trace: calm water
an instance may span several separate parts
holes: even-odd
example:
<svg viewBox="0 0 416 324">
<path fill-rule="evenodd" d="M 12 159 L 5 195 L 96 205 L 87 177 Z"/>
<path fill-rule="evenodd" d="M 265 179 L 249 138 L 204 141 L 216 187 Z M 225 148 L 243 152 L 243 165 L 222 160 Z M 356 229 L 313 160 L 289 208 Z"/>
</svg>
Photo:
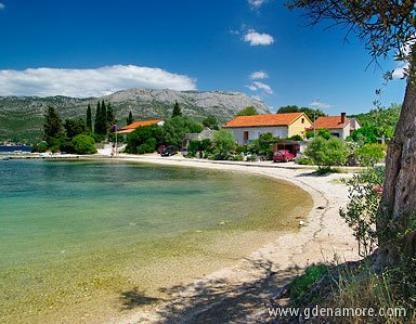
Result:
<svg viewBox="0 0 416 324">
<path fill-rule="evenodd" d="M 16 152 L 21 152 L 30 153 L 32 149 L 32 147 L 31 146 L 23 145 L 16 145 L 10 146 L 4 145 L 0 145 L 0 154 L 6 154 Z"/>
<path fill-rule="evenodd" d="M 312 204 L 308 194 L 294 187 L 267 179 L 253 176 L 196 169 L 173 168 L 116 162 L 7 160 L 0 163 L 0 322 L 50 322 L 64 318 L 69 322 L 81 320 L 73 314 L 81 314 L 86 323 L 90 321 L 88 315 L 101 312 L 99 305 L 104 305 L 107 309 L 121 309 L 119 298 L 121 292 L 136 288 L 154 295 L 158 288 L 165 287 L 191 276 L 214 270 L 243 255 L 249 250 L 241 248 L 245 243 L 254 248 L 252 232 L 258 233 L 259 245 L 268 232 L 293 229 L 298 222 L 295 217 L 306 213 Z"/>
</svg>

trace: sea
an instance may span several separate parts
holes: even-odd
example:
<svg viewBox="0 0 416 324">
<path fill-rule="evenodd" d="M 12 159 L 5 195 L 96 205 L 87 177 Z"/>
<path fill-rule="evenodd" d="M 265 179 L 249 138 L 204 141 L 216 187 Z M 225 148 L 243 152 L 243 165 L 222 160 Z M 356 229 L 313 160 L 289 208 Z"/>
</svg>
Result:
<svg viewBox="0 0 416 324">
<path fill-rule="evenodd" d="M 22 153 L 29 153 L 32 151 L 32 147 L 28 145 L 0 145 L 0 154 Z"/>
<path fill-rule="evenodd" d="M 311 197 L 304 191 L 287 183 L 263 177 L 239 173 L 113 161 L 75 160 L 77 161 L 9 159 L 0 162 L 0 323 L 83 323 L 104 322 L 131 307 L 132 300 L 127 298 L 133 292 L 139 296 L 148 296 L 150 301 L 168 297 L 171 288 L 233 264 L 276 237 L 280 232 L 297 231 L 298 217 L 307 214 L 312 205 Z"/>
</svg>

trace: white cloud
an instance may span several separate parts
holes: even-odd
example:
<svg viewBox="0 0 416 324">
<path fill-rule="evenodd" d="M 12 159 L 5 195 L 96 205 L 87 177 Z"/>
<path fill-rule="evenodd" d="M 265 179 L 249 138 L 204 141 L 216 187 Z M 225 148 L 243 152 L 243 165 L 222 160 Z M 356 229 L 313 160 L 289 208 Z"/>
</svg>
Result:
<svg viewBox="0 0 416 324">
<path fill-rule="evenodd" d="M 143 67 L 132 65 L 116 65 L 112 66 L 106 66 L 93 69 L 68 69 L 46 68 L 29 68 L 25 70 L 0 70 L 0 96 L 16 95 L 19 96 L 26 95 L 45 96 L 62 95 L 76 97 L 85 97 L 106 95 L 120 90 L 134 88 L 162 89 L 183 90 L 196 90 L 196 80 L 184 75 L 174 74 L 158 68 Z"/>
<path fill-rule="evenodd" d="M 2 3 L 0 3 L 0 10 L 1 10 L 5 9 L 5 5 Z"/>
<path fill-rule="evenodd" d="M 262 71 L 256 71 L 252 73 L 251 72 L 250 79 L 253 80 L 259 80 L 268 78 L 268 74 L 266 72 Z"/>
<path fill-rule="evenodd" d="M 259 33 L 257 32 L 253 29 L 249 29 L 246 34 L 245 34 L 243 39 L 245 42 L 249 42 L 251 46 L 258 46 L 260 45 L 265 46 L 270 45 L 274 43 L 274 39 L 271 35 L 264 33 Z"/>
<path fill-rule="evenodd" d="M 273 94 L 273 92 L 272 88 L 268 85 L 262 82 L 258 81 L 254 81 L 250 85 L 246 86 L 252 91 L 262 91 L 267 94 Z"/>
<path fill-rule="evenodd" d="M 256 9 L 260 8 L 263 4 L 267 2 L 269 0 L 248 0 L 248 2 L 250 6 L 252 9 Z"/>
<path fill-rule="evenodd" d="M 322 102 L 318 100 L 315 100 L 310 103 L 311 108 L 312 107 L 318 109 L 327 109 L 331 107 L 333 106 L 327 103 Z"/>
</svg>

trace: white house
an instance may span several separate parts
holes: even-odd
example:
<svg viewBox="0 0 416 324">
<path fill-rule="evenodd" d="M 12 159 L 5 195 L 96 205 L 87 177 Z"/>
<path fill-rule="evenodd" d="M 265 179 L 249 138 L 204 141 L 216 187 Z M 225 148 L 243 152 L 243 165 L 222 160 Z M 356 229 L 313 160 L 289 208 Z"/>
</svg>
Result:
<svg viewBox="0 0 416 324">
<path fill-rule="evenodd" d="M 312 130 L 315 129 L 317 130 L 322 129 L 327 129 L 332 135 L 340 138 L 345 139 L 350 136 L 353 131 L 360 128 L 360 126 L 357 120 L 353 118 L 346 117 L 346 113 L 342 112 L 340 116 L 328 116 L 320 117 L 313 123 Z"/>
</svg>

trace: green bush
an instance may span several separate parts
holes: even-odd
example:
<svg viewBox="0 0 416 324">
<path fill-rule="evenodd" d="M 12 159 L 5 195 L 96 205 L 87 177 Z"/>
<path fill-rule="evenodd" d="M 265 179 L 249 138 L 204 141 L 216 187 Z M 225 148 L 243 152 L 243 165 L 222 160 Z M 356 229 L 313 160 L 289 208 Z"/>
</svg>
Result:
<svg viewBox="0 0 416 324">
<path fill-rule="evenodd" d="M 154 125 L 146 126 L 140 127 L 128 135 L 127 140 L 126 152 L 133 154 L 141 154 L 153 152 L 156 150 L 156 146 L 162 142 L 163 132 L 160 126 Z"/>
<path fill-rule="evenodd" d="M 348 148 L 344 141 L 335 137 L 332 137 L 328 140 L 321 137 L 316 137 L 308 146 L 305 152 L 306 155 L 311 158 L 314 163 L 320 167 L 342 166 L 347 162 L 347 158 L 349 153 Z"/>
<path fill-rule="evenodd" d="M 386 146 L 381 144 L 373 143 L 368 143 L 370 144 L 365 144 L 358 148 L 355 152 L 355 154 L 360 165 L 365 166 L 373 166 L 384 158 L 386 149 Z"/>
<path fill-rule="evenodd" d="M 137 147 L 137 153 L 140 154 L 152 153 L 155 151 L 156 145 L 156 139 L 152 138 L 148 138 L 145 143 L 141 144 Z"/>
<path fill-rule="evenodd" d="M 296 160 L 296 163 L 300 165 L 314 165 L 314 163 L 312 159 L 308 157 L 304 156 L 300 157 L 300 158 Z"/>
<path fill-rule="evenodd" d="M 305 271 L 302 275 L 297 277 L 290 283 L 289 290 L 289 295 L 291 300 L 295 301 L 300 299 L 309 292 L 310 288 L 322 278 L 326 273 L 327 275 L 328 270 L 327 266 L 323 264 L 313 264 L 305 269 Z"/>
<path fill-rule="evenodd" d="M 75 136 L 72 141 L 73 146 L 76 154 L 92 154 L 96 153 L 96 150 L 94 138 L 90 136 L 82 134 Z"/>
<path fill-rule="evenodd" d="M 377 167 L 372 169 L 367 170 L 360 174 L 354 175 L 355 176 L 346 183 L 349 185 L 349 195 L 350 201 L 345 209 L 340 209 L 340 215 L 353 230 L 354 235 L 359 244 L 359 254 L 364 257 L 371 253 L 377 245 L 376 220 L 376 216 L 379 206 L 382 193 L 384 178 L 384 167 Z"/>
</svg>

